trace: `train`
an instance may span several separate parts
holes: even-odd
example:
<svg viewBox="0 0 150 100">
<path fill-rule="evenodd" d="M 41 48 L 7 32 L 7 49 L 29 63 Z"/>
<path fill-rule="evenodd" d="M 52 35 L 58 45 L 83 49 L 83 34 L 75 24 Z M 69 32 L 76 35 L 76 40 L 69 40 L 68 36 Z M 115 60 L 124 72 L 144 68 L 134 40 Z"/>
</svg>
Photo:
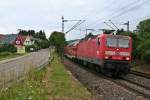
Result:
<svg viewBox="0 0 150 100">
<path fill-rule="evenodd" d="M 78 40 L 67 45 L 64 50 L 64 55 L 69 58 L 77 62 L 81 63 L 85 65 L 91 66 L 97 70 L 105 74 L 115 77 L 123 76 L 127 75 L 130 71 L 130 65 L 132 57 L 131 55 L 132 53 L 132 39 L 130 36 L 116 35 L 112 34 L 114 33 L 109 34 L 103 33 L 102 34 L 94 35 L 90 37 L 79 40 Z"/>
</svg>

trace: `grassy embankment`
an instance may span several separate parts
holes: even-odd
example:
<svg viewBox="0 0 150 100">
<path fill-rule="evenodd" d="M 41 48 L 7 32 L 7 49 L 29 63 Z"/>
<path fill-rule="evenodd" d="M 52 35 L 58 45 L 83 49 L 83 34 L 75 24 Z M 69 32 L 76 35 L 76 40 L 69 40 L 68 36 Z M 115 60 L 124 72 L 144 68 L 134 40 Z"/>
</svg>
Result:
<svg viewBox="0 0 150 100">
<path fill-rule="evenodd" d="M 0 61 L 3 60 L 10 59 L 8 58 L 13 58 L 24 55 L 25 54 L 20 54 L 8 52 L 1 52 L 0 55 Z"/>
<path fill-rule="evenodd" d="M 6 90 L 1 92 L 0 95 L 0 100 L 56 100 L 54 99 L 61 100 L 89 100 L 91 97 L 90 93 L 77 81 L 74 79 L 64 67 L 59 58 L 60 57 L 55 56 L 54 59 L 50 65 L 39 70 L 35 70 L 31 72 L 27 75 L 25 80 L 22 82 L 17 84 Z"/>
</svg>

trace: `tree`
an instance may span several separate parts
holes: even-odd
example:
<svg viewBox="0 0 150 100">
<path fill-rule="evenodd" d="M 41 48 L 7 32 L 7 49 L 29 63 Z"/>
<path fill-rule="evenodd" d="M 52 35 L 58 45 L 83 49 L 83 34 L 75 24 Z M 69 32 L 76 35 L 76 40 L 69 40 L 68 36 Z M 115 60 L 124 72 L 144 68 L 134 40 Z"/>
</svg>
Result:
<svg viewBox="0 0 150 100">
<path fill-rule="evenodd" d="M 21 35 L 26 35 L 24 36 L 30 35 L 34 37 L 35 35 L 35 31 L 33 30 L 22 30 L 20 29 L 18 34 Z"/>
<path fill-rule="evenodd" d="M 60 32 L 55 32 L 57 31 L 53 32 L 52 33 L 49 38 L 49 41 L 51 46 L 55 46 L 56 48 L 57 53 L 61 55 L 63 53 L 64 47 L 66 44 L 65 34 Z"/>
<path fill-rule="evenodd" d="M 40 31 L 36 33 L 35 37 L 43 40 L 47 40 L 46 37 L 45 32 L 41 30 Z"/>
<path fill-rule="evenodd" d="M 125 32 L 124 29 L 120 29 L 122 30 L 118 29 L 116 33 L 118 35 L 119 35 Z"/>
<path fill-rule="evenodd" d="M 139 56 L 137 57 L 144 61 L 149 61 L 150 59 L 150 51 L 149 53 L 150 49 L 150 19 L 146 19 L 148 20 L 141 21 L 137 27 L 138 33 L 138 39 L 139 37 L 138 45 L 137 49 L 136 49 L 138 53 L 137 55 Z"/>
<path fill-rule="evenodd" d="M 13 53 L 17 51 L 17 49 L 14 45 L 10 44 L 3 44 L 1 48 L 0 46 L 0 52 L 12 52 Z"/>
<path fill-rule="evenodd" d="M 27 34 L 28 32 L 28 35 L 30 35 L 34 37 L 36 33 L 35 32 L 34 30 L 28 30 Z"/>
<path fill-rule="evenodd" d="M 86 35 L 85 38 L 86 39 L 87 39 L 94 36 L 92 33 L 90 33 Z"/>
<path fill-rule="evenodd" d="M 148 20 L 141 21 L 137 27 L 137 29 L 139 33 L 139 35 L 143 37 L 150 34 L 150 19 L 146 19 Z"/>
</svg>

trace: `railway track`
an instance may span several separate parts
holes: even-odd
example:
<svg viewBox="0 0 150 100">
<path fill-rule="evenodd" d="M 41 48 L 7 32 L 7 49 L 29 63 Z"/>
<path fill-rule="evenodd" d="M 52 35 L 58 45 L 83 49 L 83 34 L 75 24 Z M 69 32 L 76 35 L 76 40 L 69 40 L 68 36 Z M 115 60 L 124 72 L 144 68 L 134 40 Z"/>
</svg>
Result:
<svg viewBox="0 0 150 100">
<path fill-rule="evenodd" d="M 129 73 L 132 74 L 142 77 L 149 79 L 150 79 L 150 74 L 142 73 L 143 72 L 133 71 L 133 70 Z"/>
<path fill-rule="evenodd" d="M 148 86 L 143 85 L 137 82 L 131 80 L 127 78 L 121 78 L 124 80 L 132 84 L 134 84 L 145 89 L 146 90 L 150 90 L 150 87 Z"/>
<path fill-rule="evenodd" d="M 125 77 L 123 77 L 120 79 L 113 79 L 102 75 L 103 77 L 104 78 L 113 82 L 118 85 L 123 87 L 128 90 L 133 92 L 140 96 L 142 96 L 148 99 L 150 99 L 150 87 L 143 85 L 137 82 L 131 80 Z"/>
<path fill-rule="evenodd" d="M 128 90 L 132 92 L 138 94 L 136 95 L 142 96 L 147 99 L 150 99 L 150 87 L 142 85 L 142 84 L 132 81 L 126 78 L 116 79 L 111 78 L 103 75 L 101 74 L 96 74 L 103 78 L 107 80 L 109 80 L 122 87 L 123 87 Z"/>
<path fill-rule="evenodd" d="M 127 78 L 123 77 L 122 77 L 119 79 L 115 79 L 105 76 L 101 74 L 96 74 L 103 78 L 107 80 L 109 80 L 120 86 L 125 88 L 126 89 L 135 93 L 140 96 L 143 96 L 145 98 L 150 99 L 150 87 L 143 85 L 139 83 L 133 81 Z"/>
<path fill-rule="evenodd" d="M 71 61 L 72 63 L 78 66 L 83 68 L 89 72 L 95 74 L 95 75 L 103 78 L 104 79 L 111 81 L 116 84 L 128 90 L 129 91 L 130 91 L 136 94 L 145 98 L 150 99 L 150 87 L 145 86 L 136 82 L 129 80 L 126 78 L 118 79 L 114 79 L 106 76 L 102 74 L 88 68 L 84 66 Z"/>
<path fill-rule="evenodd" d="M 150 99 L 150 91 L 148 91 L 144 88 L 142 87 L 144 86 L 138 85 L 130 81 L 126 80 L 122 79 L 124 80 L 110 80 L 113 82 L 122 87 L 123 87 L 128 90 L 135 93 L 140 96 L 143 96 L 145 98 Z"/>
</svg>

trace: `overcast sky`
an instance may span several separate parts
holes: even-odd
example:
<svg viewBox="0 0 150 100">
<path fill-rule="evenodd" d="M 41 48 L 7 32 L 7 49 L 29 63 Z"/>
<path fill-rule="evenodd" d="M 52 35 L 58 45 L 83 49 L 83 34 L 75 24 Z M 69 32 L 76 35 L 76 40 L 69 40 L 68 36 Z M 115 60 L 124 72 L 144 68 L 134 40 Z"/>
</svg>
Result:
<svg viewBox="0 0 150 100">
<path fill-rule="evenodd" d="M 70 33 L 66 35 L 67 40 L 75 39 L 77 38 L 81 38 L 85 36 L 85 32 L 77 30 L 80 29 L 84 30 L 87 28 L 101 29 L 106 28 L 110 28 L 103 23 L 105 20 L 106 22 L 110 19 L 115 23 L 118 28 L 122 28 L 126 29 L 126 26 L 122 25 L 125 22 L 130 21 L 131 24 L 130 27 L 131 30 L 135 29 L 137 24 L 142 20 L 148 18 L 150 18 L 150 0 L 0 0 L 0 34 L 6 34 L 17 33 L 18 28 L 19 29 L 33 29 L 37 31 L 41 30 L 45 30 L 47 37 L 49 37 L 50 33 L 53 31 L 61 31 L 61 16 L 64 16 L 65 19 L 70 20 L 86 20 L 86 22 L 81 25 L 75 30 L 71 31 Z M 65 31 L 69 30 L 76 22 L 66 22 L 65 25 Z M 96 35 L 99 32 L 95 32 Z"/>
</svg>

